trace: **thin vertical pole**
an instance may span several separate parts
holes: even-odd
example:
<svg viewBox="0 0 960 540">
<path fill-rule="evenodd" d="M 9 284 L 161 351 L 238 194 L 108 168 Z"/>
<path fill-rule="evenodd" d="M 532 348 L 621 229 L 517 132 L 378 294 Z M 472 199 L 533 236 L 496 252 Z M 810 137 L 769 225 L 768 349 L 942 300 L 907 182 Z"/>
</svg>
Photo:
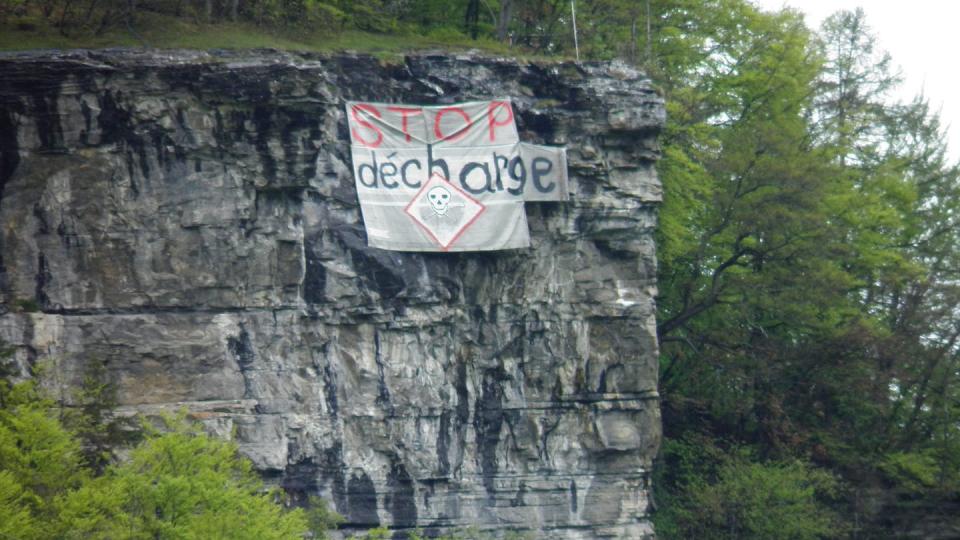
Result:
<svg viewBox="0 0 960 540">
<path fill-rule="evenodd" d="M 571 8 L 573 28 L 576 56 L 577 63 L 580 63 L 580 58 L 578 41 L 576 21 L 575 0 L 571 0 Z"/>
<path fill-rule="evenodd" d="M 651 39 L 651 17 L 650 0 L 646 0 L 646 32 L 645 55 L 645 62 L 647 65 L 648 70 L 652 54 Z"/>
</svg>

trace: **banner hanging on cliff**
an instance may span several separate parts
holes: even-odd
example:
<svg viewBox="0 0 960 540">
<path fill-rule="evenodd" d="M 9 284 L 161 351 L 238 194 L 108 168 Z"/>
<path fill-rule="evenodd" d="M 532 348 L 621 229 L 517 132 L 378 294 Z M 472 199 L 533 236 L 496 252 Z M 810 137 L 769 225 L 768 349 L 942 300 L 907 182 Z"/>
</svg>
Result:
<svg viewBox="0 0 960 540">
<path fill-rule="evenodd" d="M 354 174 L 369 245 L 378 248 L 403 251 L 477 251 L 528 247 L 530 243 L 523 201 L 555 201 L 568 199 L 565 149 L 519 142 L 511 101 L 504 99 L 442 106 L 421 106 L 373 103 L 347 102 L 347 110 Z"/>
</svg>

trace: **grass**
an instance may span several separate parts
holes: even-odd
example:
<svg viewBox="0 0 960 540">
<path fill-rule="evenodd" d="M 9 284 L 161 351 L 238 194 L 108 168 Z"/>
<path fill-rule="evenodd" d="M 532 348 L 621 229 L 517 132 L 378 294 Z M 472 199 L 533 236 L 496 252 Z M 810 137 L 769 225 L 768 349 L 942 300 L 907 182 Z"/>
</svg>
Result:
<svg viewBox="0 0 960 540">
<path fill-rule="evenodd" d="M 62 35 L 51 22 L 39 16 L 9 18 L 0 22 L 0 50 L 12 51 L 42 49 L 101 48 L 114 47 L 145 47 L 165 49 L 179 48 L 205 50 L 214 49 L 245 49 L 268 48 L 293 51 L 332 52 L 351 50 L 379 55 L 388 55 L 427 49 L 462 50 L 477 49 L 488 54 L 517 56 L 519 52 L 501 43 L 487 39 L 472 40 L 456 32 L 445 31 L 441 33 L 422 35 L 407 32 L 389 33 L 371 33 L 352 30 L 333 32 L 326 30 L 287 32 L 272 31 L 247 23 L 226 23 L 206 24 L 155 13 L 144 12 L 138 15 L 133 31 L 122 25 L 111 29 L 98 36 L 90 32 L 67 36 Z"/>
</svg>

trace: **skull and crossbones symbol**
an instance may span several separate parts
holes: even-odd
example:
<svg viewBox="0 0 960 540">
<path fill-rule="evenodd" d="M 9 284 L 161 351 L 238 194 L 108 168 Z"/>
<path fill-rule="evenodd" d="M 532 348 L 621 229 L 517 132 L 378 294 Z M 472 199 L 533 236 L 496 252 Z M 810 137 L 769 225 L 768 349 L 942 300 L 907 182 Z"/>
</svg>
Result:
<svg viewBox="0 0 960 540">
<path fill-rule="evenodd" d="M 450 200 L 451 196 L 450 191 L 443 187 L 438 186 L 430 189 L 427 194 L 429 205 L 437 216 L 444 216 L 450 208 Z"/>
</svg>

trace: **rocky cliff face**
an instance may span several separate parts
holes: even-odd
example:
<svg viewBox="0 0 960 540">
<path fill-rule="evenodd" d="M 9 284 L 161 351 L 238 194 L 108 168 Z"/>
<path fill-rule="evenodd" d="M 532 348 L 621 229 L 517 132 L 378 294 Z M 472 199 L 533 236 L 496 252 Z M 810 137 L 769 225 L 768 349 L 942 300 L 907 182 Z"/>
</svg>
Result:
<svg viewBox="0 0 960 540">
<path fill-rule="evenodd" d="M 660 438 L 654 321 L 655 267 L 653 232 L 660 191 L 653 165 L 659 153 L 654 139 L 664 119 L 663 102 L 638 73 L 619 65 L 539 64 L 470 56 L 415 56 L 393 62 L 352 55 L 326 57 L 280 53 L 106 52 L 0 55 L 0 338 L 15 346 L 21 366 L 46 361 L 54 384 L 77 386 L 86 362 L 104 362 L 126 412 L 186 407 L 213 431 L 235 439 L 263 474 L 298 498 L 316 494 L 329 498 L 351 527 L 422 528 L 432 534 L 469 526 L 496 531 L 527 530 L 544 539 L 641 538 L 653 535 L 648 516 L 649 469 Z M 569 203 L 527 203 L 533 248 L 527 250 L 452 254 L 396 253 L 367 248 L 353 183 L 343 103 L 344 99 L 432 104 L 500 96 L 513 98 L 522 140 L 568 147 L 572 197 Z"/>
</svg>

